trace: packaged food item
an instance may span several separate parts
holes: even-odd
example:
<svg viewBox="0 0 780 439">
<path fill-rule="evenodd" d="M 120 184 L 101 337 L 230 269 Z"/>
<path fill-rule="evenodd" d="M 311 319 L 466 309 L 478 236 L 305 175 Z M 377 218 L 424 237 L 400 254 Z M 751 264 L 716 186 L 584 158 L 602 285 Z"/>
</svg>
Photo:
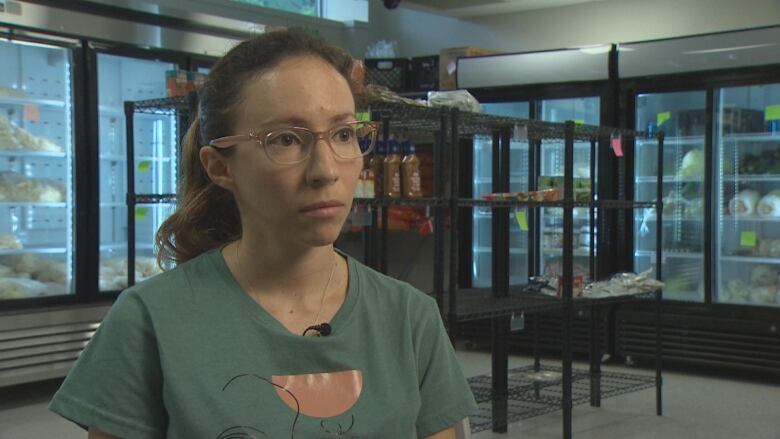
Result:
<svg viewBox="0 0 780 439">
<path fill-rule="evenodd" d="M 752 215 L 755 211 L 760 196 L 757 191 L 751 189 L 747 189 L 740 192 L 730 200 L 728 207 L 731 215 Z"/>
<path fill-rule="evenodd" d="M 572 291 L 572 297 L 574 298 L 581 297 L 583 293 L 584 287 L 584 277 L 581 275 L 574 275 L 572 279 L 573 284 Z M 557 297 L 563 297 L 563 275 L 558 277 Z"/>
<path fill-rule="evenodd" d="M 383 172 L 385 156 L 387 152 L 385 140 L 377 140 L 375 149 L 369 161 L 369 168 L 374 176 L 374 185 L 376 197 L 382 197 L 384 193 L 383 188 Z"/>
<path fill-rule="evenodd" d="M 586 202 L 591 201 L 591 182 L 590 178 L 573 178 L 573 199 L 577 202 Z M 563 198 L 564 190 L 564 177 L 556 176 L 558 177 L 542 176 L 539 179 L 539 190 L 556 189 L 558 192 L 558 199 L 554 200 L 545 200 L 548 201 L 557 201 Z"/>
<path fill-rule="evenodd" d="M 385 157 L 383 164 L 383 182 L 384 196 L 391 198 L 397 198 L 401 196 L 401 163 L 400 148 L 397 141 L 393 139 L 388 141 L 389 154 Z"/>
<path fill-rule="evenodd" d="M 768 286 L 773 285 L 777 282 L 778 278 L 778 274 L 776 270 L 772 267 L 768 265 L 756 265 L 751 271 L 751 282 L 753 286 Z"/>
<path fill-rule="evenodd" d="M 166 88 L 167 96 L 170 97 L 182 96 L 187 93 L 188 79 L 188 72 L 178 69 L 166 71 L 165 75 L 166 79 Z"/>
<path fill-rule="evenodd" d="M 21 241 L 15 236 L 11 234 L 0 234 L 0 249 L 22 249 L 23 245 Z"/>
<path fill-rule="evenodd" d="M 759 216 L 768 217 L 780 217 L 780 190 L 775 190 L 764 196 L 759 202 L 756 209 Z"/>
<path fill-rule="evenodd" d="M 404 143 L 405 155 L 402 160 L 402 188 L 404 197 L 413 198 L 417 198 L 422 196 L 420 171 L 420 160 L 415 154 L 415 144 L 410 140 L 406 140 Z"/>
</svg>

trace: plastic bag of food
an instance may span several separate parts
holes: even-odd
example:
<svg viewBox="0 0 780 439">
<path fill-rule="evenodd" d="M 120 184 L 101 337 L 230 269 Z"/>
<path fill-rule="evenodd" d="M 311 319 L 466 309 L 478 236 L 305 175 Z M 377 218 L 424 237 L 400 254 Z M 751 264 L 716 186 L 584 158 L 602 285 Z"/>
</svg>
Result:
<svg viewBox="0 0 780 439">
<path fill-rule="evenodd" d="M 483 111 L 482 107 L 478 101 L 466 90 L 457 90 L 453 91 L 446 91 L 428 92 L 428 104 L 432 107 L 452 107 L 457 108 L 463 111 L 467 111 L 479 113 Z"/>
<path fill-rule="evenodd" d="M 765 286 L 774 285 L 777 281 L 778 275 L 776 270 L 772 267 L 768 265 L 756 265 L 751 271 L 751 282 L 753 286 Z"/>
<path fill-rule="evenodd" d="M 758 203 L 756 211 L 757 211 L 758 215 L 765 217 L 780 217 L 780 190 L 774 190 L 768 194 L 763 197 Z"/>
<path fill-rule="evenodd" d="M 0 278 L 0 299 L 5 299 L 28 298 L 44 295 L 47 289 L 46 284 L 35 280 L 23 278 Z"/>
<path fill-rule="evenodd" d="M 758 192 L 749 188 L 738 193 L 729 203 L 729 211 L 731 215 L 752 215 L 755 211 L 760 196 Z"/>
</svg>

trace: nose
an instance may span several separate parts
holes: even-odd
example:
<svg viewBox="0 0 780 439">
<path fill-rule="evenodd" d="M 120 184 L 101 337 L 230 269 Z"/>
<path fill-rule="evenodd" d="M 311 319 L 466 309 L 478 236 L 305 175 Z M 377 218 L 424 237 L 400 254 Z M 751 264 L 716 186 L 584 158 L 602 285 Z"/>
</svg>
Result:
<svg viewBox="0 0 780 439">
<path fill-rule="evenodd" d="M 329 185 L 334 183 L 339 179 L 338 164 L 334 153 L 326 138 L 322 136 L 318 136 L 315 140 L 312 146 L 311 155 L 308 161 L 307 178 L 307 182 L 311 185 L 316 187 Z"/>
</svg>

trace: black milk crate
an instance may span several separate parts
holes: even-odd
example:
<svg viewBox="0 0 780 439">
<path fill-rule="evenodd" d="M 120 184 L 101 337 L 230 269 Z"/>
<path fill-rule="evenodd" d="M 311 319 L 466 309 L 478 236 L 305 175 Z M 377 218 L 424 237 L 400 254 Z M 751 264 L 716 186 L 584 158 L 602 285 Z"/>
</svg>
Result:
<svg viewBox="0 0 780 439">
<path fill-rule="evenodd" d="M 387 59 L 364 59 L 366 78 L 366 84 L 374 84 L 384 86 L 394 91 L 401 92 L 409 91 L 409 60 L 405 58 L 389 58 Z"/>
<path fill-rule="evenodd" d="M 416 57 L 411 59 L 411 70 L 410 91 L 434 91 L 439 89 L 439 55 L 432 56 Z"/>
</svg>

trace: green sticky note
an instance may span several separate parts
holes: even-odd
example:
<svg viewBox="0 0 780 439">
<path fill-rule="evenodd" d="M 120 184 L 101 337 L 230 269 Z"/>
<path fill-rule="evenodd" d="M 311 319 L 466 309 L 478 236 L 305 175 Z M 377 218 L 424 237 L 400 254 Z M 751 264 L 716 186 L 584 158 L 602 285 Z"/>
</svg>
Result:
<svg viewBox="0 0 780 439">
<path fill-rule="evenodd" d="M 756 232 L 750 231 L 743 231 L 740 235 L 740 245 L 747 247 L 755 247 L 757 242 L 757 237 Z"/>
<path fill-rule="evenodd" d="M 583 119 L 574 119 L 575 126 L 576 125 L 583 125 L 585 124 L 585 120 Z"/>
<path fill-rule="evenodd" d="M 138 171 L 141 172 L 149 172 L 151 169 L 152 165 L 151 161 L 145 160 L 146 161 L 141 161 L 138 165 Z"/>
<path fill-rule="evenodd" d="M 370 113 L 368 112 L 359 112 L 357 113 L 356 114 L 356 120 L 359 121 L 370 121 Z"/>
<path fill-rule="evenodd" d="M 139 207 L 135 209 L 135 220 L 138 221 L 142 220 L 148 215 L 149 209 L 147 208 Z"/>
<path fill-rule="evenodd" d="M 521 231 L 528 231 L 528 226 L 527 221 L 526 214 L 525 210 L 515 210 L 515 216 Z"/>
<path fill-rule="evenodd" d="M 765 108 L 764 113 L 765 121 L 780 120 L 780 105 L 770 105 Z"/>
<path fill-rule="evenodd" d="M 661 126 L 664 122 L 670 120 L 671 118 L 671 112 L 661 112 L 657 114 L 657 126 Z"/>
</svg>

